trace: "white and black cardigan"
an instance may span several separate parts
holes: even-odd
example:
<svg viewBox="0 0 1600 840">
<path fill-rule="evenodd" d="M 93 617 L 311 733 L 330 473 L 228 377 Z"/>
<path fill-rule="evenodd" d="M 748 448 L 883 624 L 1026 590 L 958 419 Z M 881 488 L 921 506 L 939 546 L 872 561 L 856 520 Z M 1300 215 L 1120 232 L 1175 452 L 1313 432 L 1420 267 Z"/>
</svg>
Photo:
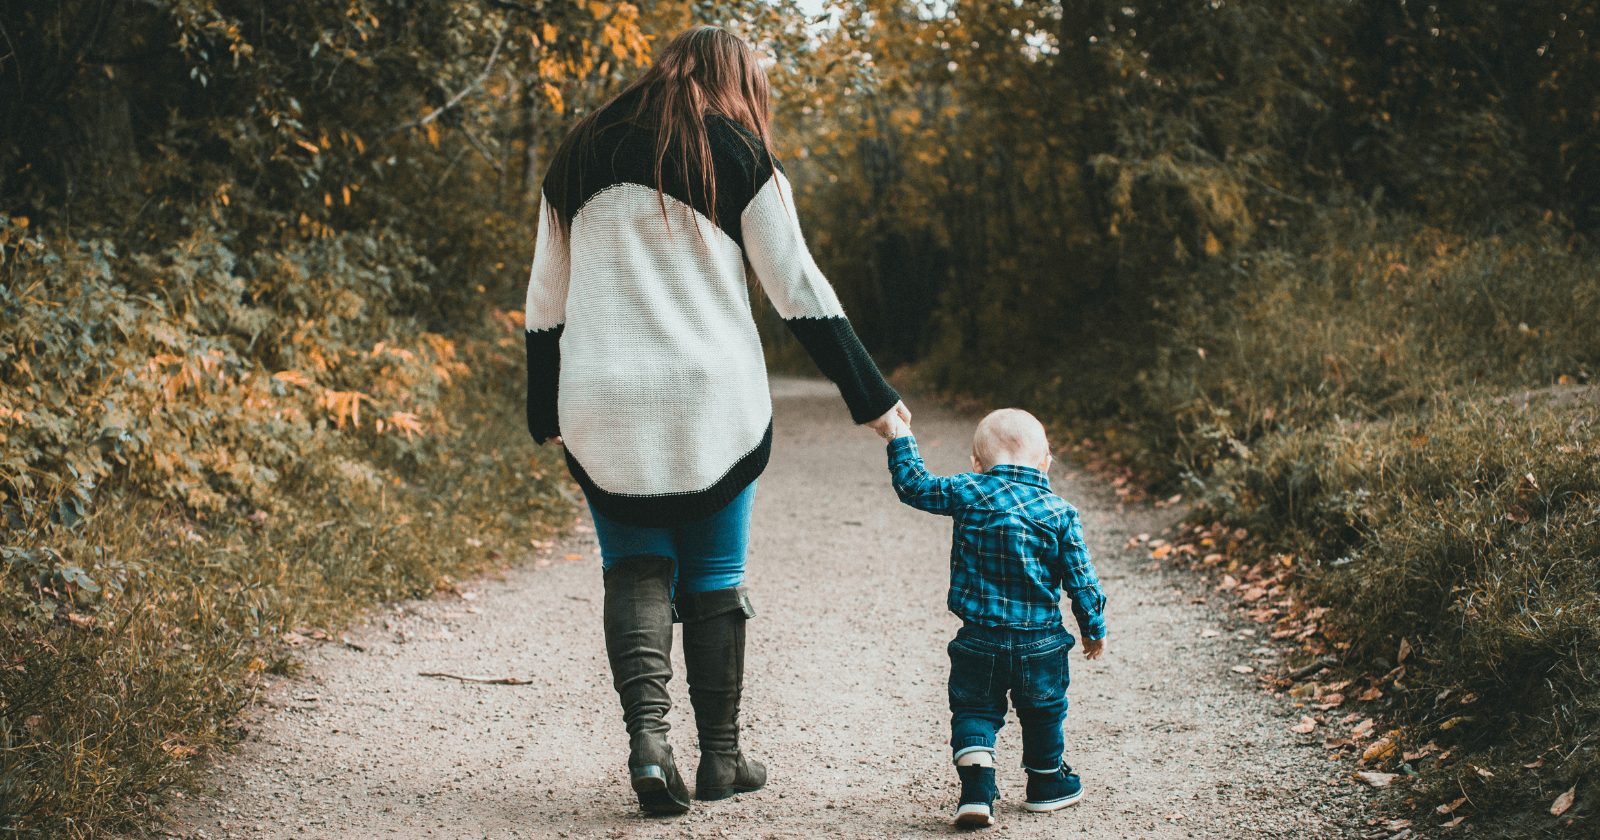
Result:
<svg viewBox="0 0 1600 840">
<path fill-rule="evenodd" d="M 651 134 L 622 121 L 601 132 L 572 168 L 571 184 L 544 184 L 544 199 L 566 211 L 571 231 L 565 235 L 547 211 L 541 214 L 526 306 L 529 429 L 538 442 L 562 435 L 570 471 L 598 511 L 622 523 L 665 527 L 704 518 L 720 510 L 760 475 L 769 459 L 772 411 L 765 364 L 750 305 L 746 273 L 748 266 L 782 318 L 824 374 L 836 383 L 857 424 L 880 417 L 900 400 L 858 340 L 833 290 L 808 253 L 784 172 L 750 133 L 714 115 L 706 120 L 716 173 L 716 210 L 675 172 L 670 148 L 657 199 Z"/>
</svg>

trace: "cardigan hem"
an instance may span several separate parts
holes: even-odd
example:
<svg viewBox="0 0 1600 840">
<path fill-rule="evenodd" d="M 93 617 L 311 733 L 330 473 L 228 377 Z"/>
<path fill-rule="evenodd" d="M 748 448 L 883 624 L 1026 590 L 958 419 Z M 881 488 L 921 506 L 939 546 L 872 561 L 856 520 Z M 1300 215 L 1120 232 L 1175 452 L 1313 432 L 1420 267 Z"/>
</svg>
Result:
<svg viewBox="0 0 1600 840">
<path fill-rule="evenodd" d="M 588 502 L 603 515 L 618 522 L 639 527 L 673 527 L 708 518 L 728 505 L 763 472 L 770 458 L 774 428 L 769 421 L 761 442 L 737 462 L 716 482 L 703 490 L 670 494 L 638 495 L 609 492 L 597 486 L 569 449 L 564 451 L 569 471 L 584 493 Z"/>
</svg>

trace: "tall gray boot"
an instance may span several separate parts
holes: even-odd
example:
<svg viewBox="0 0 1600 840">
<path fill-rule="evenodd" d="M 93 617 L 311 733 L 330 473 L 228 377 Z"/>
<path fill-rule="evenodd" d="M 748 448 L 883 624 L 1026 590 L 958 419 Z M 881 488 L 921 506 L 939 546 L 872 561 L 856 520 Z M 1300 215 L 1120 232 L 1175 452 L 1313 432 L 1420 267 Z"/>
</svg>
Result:
<svg viewBox="0 0 1600 840">
<path fill-rule="evenodd" d="M 690 808 L 689 792 L 676 768 L 667 736 L 669 726 L 664 718 L 671 704 L 667 686 L 671 678 L 670 654 L 673 631 L 672 595 L 673 561 L 664 557 L 638 556 L 621 559 L 604 573 L 604 629 L 609 662 L 630 738 L 629 776 L 642 810 L 654 814 L 683 814 Z"/>
<path fill-rule="evenodd" d="M 766 782 L 766 767 L 745 757 L 740 750 L 738 717 L 743 686 L 746 620 L 755 614 L 743 586 L 692 595 L 680 595 L 676 606 L 683 623 L 684 655 L 691 702 L 695 713 L 701 753 L 697 774 L 695 797 L 701 800 L 715 800 L 760 789 Z"/>
</svg>

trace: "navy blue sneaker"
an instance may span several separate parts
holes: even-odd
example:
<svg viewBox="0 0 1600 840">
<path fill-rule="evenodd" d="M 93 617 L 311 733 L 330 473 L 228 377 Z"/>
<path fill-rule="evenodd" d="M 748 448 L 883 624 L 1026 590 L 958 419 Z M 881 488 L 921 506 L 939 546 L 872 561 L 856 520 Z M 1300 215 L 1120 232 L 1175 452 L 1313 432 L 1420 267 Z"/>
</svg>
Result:
<svg viewBox="0 0 1600 840">
<path fill-rule="evenodd" d="M 988 827 L 994 825 L 993 804 L 998 795 L 994 766 L 969 765 L 956 767 L 962 786 L 955 821 L 956 827 L 972 829 Z"/>
<path fill-rule="evenodd" d="M 1023 806 L 1027 811 L 1038 813 L 1055 811 L 1076 803 L 1082 798 L 1083 790 L 1078 776 L 1071 772 L 1071 768 L 1064 765 L 1053 773 L 1042 774 L 1029 771 L 1026 792 L 1026 799 Z"/>
</svg>

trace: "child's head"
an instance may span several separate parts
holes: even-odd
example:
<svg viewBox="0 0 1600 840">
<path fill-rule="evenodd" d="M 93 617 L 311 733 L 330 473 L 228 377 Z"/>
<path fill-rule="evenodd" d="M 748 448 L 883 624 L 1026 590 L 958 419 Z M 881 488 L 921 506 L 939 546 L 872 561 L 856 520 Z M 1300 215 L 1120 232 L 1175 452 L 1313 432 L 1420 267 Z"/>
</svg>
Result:
<svg viewBox="0 0 1600 840">
<path fill-rule="evenodd" d="M 974 468 L 980 472 L 1001 464 L 1008 464 L 1031 467 L 1047 471 L 1052 460 L 1044 427 L 1031 413 L 1020 409 L 1004 408 L 990 413 L 980 421 L 974 435 L 972 457 Z"/>
</svg>

